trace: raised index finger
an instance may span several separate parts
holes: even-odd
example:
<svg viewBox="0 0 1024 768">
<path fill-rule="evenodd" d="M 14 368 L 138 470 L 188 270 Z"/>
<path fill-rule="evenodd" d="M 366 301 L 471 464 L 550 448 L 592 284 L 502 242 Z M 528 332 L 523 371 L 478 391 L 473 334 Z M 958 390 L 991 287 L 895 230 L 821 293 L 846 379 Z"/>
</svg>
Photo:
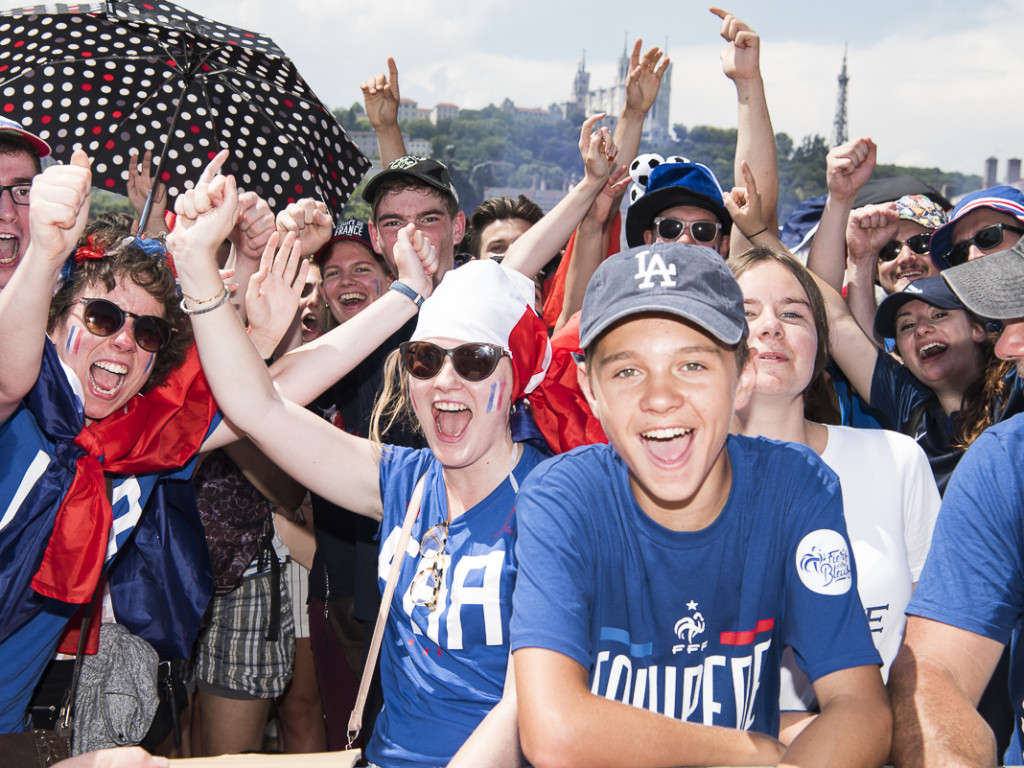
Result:
<svg viewBox="0 0 1024 768">
<path fill-rule="evenodd" d="M 199 179 L 199 183 L 210 183 L 219 173 L 229 155 L 228 149 L 223 149 L 213 158 L 203 171 Z"/>
</svg>

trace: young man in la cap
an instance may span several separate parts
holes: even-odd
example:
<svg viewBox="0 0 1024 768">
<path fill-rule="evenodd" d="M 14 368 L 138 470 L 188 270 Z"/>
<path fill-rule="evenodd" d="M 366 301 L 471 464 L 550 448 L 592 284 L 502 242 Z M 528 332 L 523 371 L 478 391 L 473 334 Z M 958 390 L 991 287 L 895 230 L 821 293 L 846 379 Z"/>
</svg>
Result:
<svg viewBox="0 0 1024 768">
<path fill-rule="evenodd" d="M 910 604 L 903 646 L 891 669 L 889 686 L 894 710 L 893 761 L 902 768 L 938 765 L 989 766 L 997 764 L 995 736 L 975 709 L 1008 643 L 1011 647 L 1009 685 L 1014 715 L 1014 732 L 1002 764 L 1024 765 L 1024 651 L 1020 636 L 1024 609 L 1024 416 L 1019 415 L 986 429 L 966 451 L 946 489 L 926 564 Z M 1024 246 L 1023 240 L 1011 248 L 943 271 L 942 276 L 967 307 L 982 316 L 1000 320 L 1003 327 L 995 351 L 1001 358 L 1017 363 L 1018 375 L 1024 372 Z"/>
<path fill-rule="evenodd" d="M 519 569 L 511 628 L 523 748 L 532 764 L 647 766 L 759 764 L 881 765 L 889 748 L 890 715 L 870 635 L 857 594 L 837 477 L 805 447 L 729 435 L 734 412 L 747 401 L 754 383 L 757 363 L 747 351 L 743 294 L 721 257 L 710 248 L 661 242 L 615 254 L 600 266 L 588 287 L 582 311 L 580 385 L 611 444 L 581 447 L 538 466 L 524 485 L 517 502 Z M 821 715 L 787 747 L 777 741 L 780 655 L 784 646 L 793 647 L 821 702 Z"/>
<path fill-rule="evenodd" d="M 33 177 L 41 171 L 40 158 L 50 155 L 50 147 L 41 138 L 26 130 L 17 122 L 5 117 L 0 117 L 0 289 L 4 288 L 28 247 L 30 236 L 28 223 L 29 201 L 29 190 Z"/>
</svg>

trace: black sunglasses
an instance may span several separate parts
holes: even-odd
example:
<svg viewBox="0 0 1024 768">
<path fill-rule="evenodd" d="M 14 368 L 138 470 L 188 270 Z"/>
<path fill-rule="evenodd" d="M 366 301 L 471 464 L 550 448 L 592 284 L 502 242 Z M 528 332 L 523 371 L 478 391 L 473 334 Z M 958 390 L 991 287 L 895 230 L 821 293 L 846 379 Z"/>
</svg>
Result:
<svg viewBox="0 0 1024 768">
<path fill-rule="evenodd" d="M 894 260 L 898 257 L 903 246 L 906 245 L 914 254 L 923 255 L 929 253 L 931 237 L 931 233 L 921 233 L 911 237 L 904 241 L 900 241 L 895 239 L 891 240 L 882 247 L 879 252 L 878 257 L 881 262 L 888 262 Z"/>
<path fill-rule="evenodd" d="M 710 243 L 714 241 L 721 229 L 721 223 L 708 220 L 689 222 L 670 217 L 656 217 L 653 222 L 656 233 L 663 241 L 677 241 L 688 229 L 692 239 L 699 243 Z"/>
<path fill-rule="evenodd" d="M 177 331 L 164 318 L 148 315 L 142 316 L 124 310 L 116 304 L 105 299 L 96 299 L 82 298 L 78 301 L 84 305 L 83 318 L 85 326 L 90 332 L 99 337 L 108 337 L 115 334 L 123 327 L 126 317 L 131 317 L 134 321 L 132 329 L 135 341 L 142 350 L 153 353 L 159 352 L 169 341 L 171 333 Z"/>
<path fill-rule="evenodd" d="M 452 349 L 446 349 L 432 343 L 423 341 L 403 342 L 400 346 L 401 359 L 405 368 L 413 377 L 423 380 L 431 379 L 439 373 L 446 358 L 450 358 L 455 372 L 463 379 L 473 382 L 480 381 L 492 375 L 502 357 L 506 355 L 511 358 L 511 353 L 502 347 L 485 343 L 466 343 Z"/>
<path fill-rule="evenodd" d="M 954 245 L 944 261 L 950 266 L 955 266 L 965 263 L 968 259 L 970 252 L 970 246 L 973 244 L 983 251 L 991 250 L 1001 245 L 1004 237 L 1004 229 L 1019 235 L 1024 235 L 1024 229 L 1005 224 L 999 223 L 982 228 L 970 238 Z"/>
</svg>

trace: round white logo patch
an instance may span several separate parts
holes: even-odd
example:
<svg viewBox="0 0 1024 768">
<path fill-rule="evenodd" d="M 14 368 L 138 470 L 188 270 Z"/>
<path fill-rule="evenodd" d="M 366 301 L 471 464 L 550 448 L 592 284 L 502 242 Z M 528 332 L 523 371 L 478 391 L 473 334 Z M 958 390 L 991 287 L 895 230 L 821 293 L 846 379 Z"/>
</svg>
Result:
<svg viewBox="0 0 1024 768">
<path fill-rule="evenodd" d="M 852 583 L 852 575 L 849 548 L 843 536 L 835 530 L 827 529 L 819 529 L 809 533 L 801 540 L 796 553 L 796 567 L 802 583 L 813 592 L 824 595 L 842 595 L 849 591 Z"/>
</svg>

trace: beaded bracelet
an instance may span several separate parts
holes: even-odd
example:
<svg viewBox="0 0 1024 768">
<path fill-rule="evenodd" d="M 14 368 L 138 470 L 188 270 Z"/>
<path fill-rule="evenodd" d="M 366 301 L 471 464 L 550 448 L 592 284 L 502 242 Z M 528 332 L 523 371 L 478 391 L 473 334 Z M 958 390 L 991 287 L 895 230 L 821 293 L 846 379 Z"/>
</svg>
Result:
<svg viewBox="0 0 1024 768">
<path fill-rule="evenodd" d="M 229 290 L 225 285 L 220 294 L 201 303 L 208 303 L 216 299 L 216 302 L 207 307 L 199 309 L 190 309 L 185 306 L 185 302 L 186 298 L 194 302 L 190 297 L 183 298 L 179 304 L 180 309 L 187 315 L 197 315 L 207 313 L 221 306 L 226 303 L 229 297 Z"/>
<path fill-rule="evenodd" d="M 419 294 L 412 288 L 401 281 L 396 280 L 391 283 L 389 290 L 395 290 L 407 297 L 414 303 L 417 309 L 421 308 L 425 300 L 423 296 Z"/>
</svg>

